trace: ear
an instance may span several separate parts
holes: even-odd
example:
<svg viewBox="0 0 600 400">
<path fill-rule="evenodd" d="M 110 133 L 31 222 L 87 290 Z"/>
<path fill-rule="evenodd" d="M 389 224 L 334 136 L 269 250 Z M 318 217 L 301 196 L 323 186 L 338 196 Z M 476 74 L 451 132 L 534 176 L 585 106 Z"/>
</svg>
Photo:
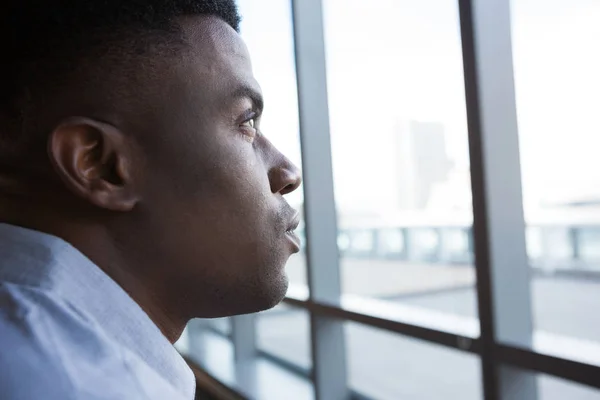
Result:
<svg viewBox="0 0 600 400">
<path fill-rule="evenodd" d="M 48 143 L 48 154 L 51 162 L 56 172 L 70 191 L 81 198 L 98 207 L 109 210 L 122 212 L 132 210 L 139 200 L 139 194 L 136 190 L 136 186 L 134 169 L 136 165 L 131 140 L 116 128 L 111 125 L 91 119 L 76 117 L 64 121 L 51 133 Z"/>
</svg>

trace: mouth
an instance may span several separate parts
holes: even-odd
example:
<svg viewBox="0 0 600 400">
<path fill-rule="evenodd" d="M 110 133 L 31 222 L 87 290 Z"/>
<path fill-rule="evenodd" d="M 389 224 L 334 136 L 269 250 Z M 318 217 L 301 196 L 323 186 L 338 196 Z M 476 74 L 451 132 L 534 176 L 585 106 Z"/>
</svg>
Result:
<svg viewBox="0 0 600 400">
<path fill-rule="evenodd" d="M 295 232 L 295 231 L 299 225 L 300 221 L 300 215 L 298 211 L 294 216 L 290 222 L 286 231 L 285 232 L 286 237 L 290 240 L 294 248 L 294 253 L 300 252 L 301 242 L 299 236 Z"/>
</svg>

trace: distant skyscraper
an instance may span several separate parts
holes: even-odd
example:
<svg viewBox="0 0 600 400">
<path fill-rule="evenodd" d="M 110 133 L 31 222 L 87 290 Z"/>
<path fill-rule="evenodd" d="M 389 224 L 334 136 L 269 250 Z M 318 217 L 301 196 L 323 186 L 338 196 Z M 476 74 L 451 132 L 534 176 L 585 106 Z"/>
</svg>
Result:
<svg viewBox="0 0 600 400">
<path fill-rule="evenodd" d="M 447 154 L 444 128 L 443 124 L 434 122 L 423 122 L 411 121 L 407 124 L 399 124 L 396 131 L 396 148 L 399 208 L 404 209 L 422 209 L 426 208 L 433 189 L 436 184 L 446 180 L 453 165 Z"/>
</svg>

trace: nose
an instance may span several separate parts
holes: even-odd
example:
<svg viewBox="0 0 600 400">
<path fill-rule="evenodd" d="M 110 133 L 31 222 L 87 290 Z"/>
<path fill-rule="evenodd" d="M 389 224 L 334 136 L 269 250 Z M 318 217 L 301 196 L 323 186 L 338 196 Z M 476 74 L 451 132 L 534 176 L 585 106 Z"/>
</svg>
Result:
<svg viewBox="0 0 600 400">
<path fill-rule="evenodd" d="M 275 157 L 276 162 L 270 169 L 268 174 L 269 176 L 269 180 L 272 193 L 278 193 L 282 195 L 288 194 L 296 190 L 300 186 L 302 181 L 300 169 L 282 154 L 275 150 L 277 153 L 277 157 Z"/>
<path fill-rule="evenodd" d="M 302 180 L 300 170 L 295 165 L 288 161 L 288 166 L 274 170 L 269 179 L 270 179 L 271 189 L 273 193 L 279 193 L 282 195 L 288 194 L 296 190 L 301 184 Z"/>
</svg>

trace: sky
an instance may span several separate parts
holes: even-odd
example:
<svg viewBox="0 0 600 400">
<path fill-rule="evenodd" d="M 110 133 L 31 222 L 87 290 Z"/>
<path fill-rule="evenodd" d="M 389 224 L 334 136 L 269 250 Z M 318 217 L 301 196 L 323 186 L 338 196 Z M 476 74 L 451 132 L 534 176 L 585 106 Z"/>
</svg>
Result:
<svg viewBox="0 0 600 400">
<path fill-rule="evenodd" d="M 437 122 L 445 124 L 447 153 L 459 169 L 467 170 L 469 164 L 464 89 L 457 2 L 445 0 L 323 0 L 331 134 L 335 192 L 338 209 L 362 211 L 392 209 L 398 204 L 397 172 L 395 158 L 394 135 L 411 120 Z M 600 196 L 600 33 L 600 0 L 514 0 L 512 4 L 514 65 L 524 194 L 526 203 L 536 206 L 561 197 Z M 241 30 L 253 59 L 254 72 L 263 89 L 266 107 L 260 129 L 293 161 L 300 165 L 300 153 L 290 0 L 238 0 L 243 20 Z M 300 191 L 289 199 L 292 204 L 299 204 L 303 198 Z M 468 186 L 457 186 L 457 191 L 469 191 Z"/>
</svg>

